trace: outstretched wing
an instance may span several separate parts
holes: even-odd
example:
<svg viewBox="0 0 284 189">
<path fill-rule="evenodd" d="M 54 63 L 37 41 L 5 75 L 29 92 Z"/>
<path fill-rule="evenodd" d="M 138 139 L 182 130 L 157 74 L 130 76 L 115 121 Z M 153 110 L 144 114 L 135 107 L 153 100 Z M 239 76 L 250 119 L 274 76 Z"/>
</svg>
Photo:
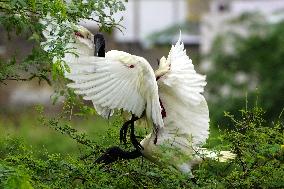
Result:
<svg viewBox="0 0 284 189">
<path fill-rule="evenodd" d="M 183 44 L 179 38 L 177 43 L 173 45 L 168 56 L 168 58 L 161 62 L 159 69 L 157 72 L 158 74 L 162 69 L 164 74 L 159 76 L 157 81 L 159 88 L 159 95 L 167 116 L 164 118 L 165 128 L 174 129 L 178 130 L 178 132 L 186 137 L 192 136 L 192 143 L 195 144 L 204 143 L 208 137 L 209 121 L 209 113 L 206 101 L 202 93 L 206 84 L 205 77 L 195 72 L 191 59 L 187 55 Z"/>
<path fill-rule="evenodd" d="M 141 57 L 137 57 L 121 51 L 111 51 L 106 54 L 106 58 L 90 56 L 79 56 L 76 60 L 68 64 L 71 72 L 65 76 L 75 82 L 70 84 L 67 86 L 75 89 L 75 93 L 83 95 L 84 100 L 92 100 L 95 107 L 99 107 L 102 112 L 108 112 L 108 110 L 121 109 L 132 113 L 139 117 L 141 116 L 144 111 L 149 112 L 149 115 L 157 126 L 162 127 L 163 123 L 161 115 L 161 110 L 158 97 L 158 88 L 155 79 L 154 73 L 150 66 L 145 64 L 145 62 L 141 61 Z"/>
<path fill-rule="evenodd" d="M 95 47 L 92 41 L 93 35 L 90 31 L 82 26 L 76 25 L 66 21 L 62 23 L 60 27 L 56 19 L 52 17 L 48 14 L 45 18 L 40 20 L 40 23 L 44 25 L 45 29 L 43 31 L 43 35 L 47 41 L 42 42 L 41 45 L 46 52 L 51 51 L 54 47 L 54 43 L 61 39 L 65 41 L 70 38 L 69 33 L 68 36 L 62 35 L 64 36 L 59 36 L 60 30 L 64 30 L 66 28 L 70 27 L 74 30 L 74 34 L 75 39 L 69 41 L 66 45 L 66 51 L 62 60 L 68 65 L 71 63 L 79 63 L 76 56 L 87 55 L 94 55 L 95 51 Z M 93 102 L 94 107 L 99 115 L 103 116 L 103 117 L 107 118 L 113 114 L 113 110 L 97 105 Z M 57 62 L 57 58 L 53 58 L 53 62 Z M 76 40 L 76 35 L 80 36 Z M 65 75 L 69 71 L 65 70 Z"/>
</svg>

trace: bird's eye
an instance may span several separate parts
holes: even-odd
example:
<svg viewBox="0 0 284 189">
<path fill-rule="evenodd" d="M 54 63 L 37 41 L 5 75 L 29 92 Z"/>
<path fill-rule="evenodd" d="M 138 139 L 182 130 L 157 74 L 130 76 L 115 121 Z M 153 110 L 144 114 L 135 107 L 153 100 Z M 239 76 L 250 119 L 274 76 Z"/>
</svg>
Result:
<svg viewBox="0 0 284 189">
<path fill-rule="evenodd" d="M 75 30 L 75 35 L 79 37 L 84 38 L 84 37 L 80 32 L 76 31 Z"/>
</svg>

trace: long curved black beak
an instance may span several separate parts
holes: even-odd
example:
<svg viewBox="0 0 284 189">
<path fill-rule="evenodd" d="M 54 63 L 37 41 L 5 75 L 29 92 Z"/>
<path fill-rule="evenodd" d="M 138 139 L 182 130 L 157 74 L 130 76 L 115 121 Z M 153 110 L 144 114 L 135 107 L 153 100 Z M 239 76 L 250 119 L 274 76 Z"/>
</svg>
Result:
<svg viewBox="0 0 284 189">
<path fill-rule="evenodd" d="M 105 40 L 103 35 L 101 34 L 96 34 L 94 37 L 95 51 L 94 56 L 103 57 L 105 57 Z"/>
</svg>

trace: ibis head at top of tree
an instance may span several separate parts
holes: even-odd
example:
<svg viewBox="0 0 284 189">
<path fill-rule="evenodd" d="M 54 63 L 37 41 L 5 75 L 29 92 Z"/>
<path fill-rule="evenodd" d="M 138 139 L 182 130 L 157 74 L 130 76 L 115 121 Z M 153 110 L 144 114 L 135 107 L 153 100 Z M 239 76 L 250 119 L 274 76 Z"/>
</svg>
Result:
<svg viewBox="0 0 284 189">
<path fill-rule="evenodd" d="M 88 47 L 86 48 L 94 49 L 94 36 L 89 30 L 82 26 L 76 26 L 74 30 L 74 36 L 76 45 L 77 44 L 85 45 Z"/>
</svg>

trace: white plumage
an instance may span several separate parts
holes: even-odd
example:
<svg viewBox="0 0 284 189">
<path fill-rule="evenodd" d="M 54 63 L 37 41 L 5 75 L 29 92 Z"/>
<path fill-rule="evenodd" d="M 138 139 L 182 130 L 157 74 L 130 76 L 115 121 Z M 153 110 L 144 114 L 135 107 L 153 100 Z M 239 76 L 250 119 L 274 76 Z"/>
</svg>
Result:
<svg viewBox="0 0 284 189">
<path fill-rule="evenodd" d="M 151 134 L 141 141 L 141 145 L 145 148 L 141 151 L 144 156 L 154 162 L 157 162 L 164 165 L 170 165 L 185 173 L 191 174 L 191 170 L 192 166 L 201 162 L 203 157 L 214 158 L 214 159 L 218 158 L 218 154 L 200 147 L 205 143 L 209 133 L 209 112 L 207 103 L 202 93 L 206 84 L 205 77 L 197 73 L 194 69 L 192 62 L 186 54 L 183 43 L 179 40 L 171 49 L 167 59 L 165 57 L 161 57 L 159 69 L 155 72 L 159 89 L 159 95 L 164 111 L 164 116 L 163 120 L 165 126 L 158 132 L 158 142 L 154 145 L 155 137 Z M 229 152 L 221 152 L 221 154 L 219 161 L 224 161 L 235 156 Z M 150 124 L 147 122 L 140 122 L 140 124 Z"/>
<path fill-rule="evenodd" d="M 179 129 L 179 132 L 192 136 L 194 140 L 192 141 L 194 145 L 205 142 L 208 136 L 209 124 L 209 112 L 206 101 L 203 95 L 204 87 L 206 85 L 205 76 L 199 74 L 195 71 L 191 60 L 186 54 L 183 43 L 179 40 L 174 47 L 173 45 L 167 59 L 162 58 L 161 62 L 165 61 L 165 63 L 160 65 L 159 69 L 156 72 L 156 76 L 161 78 L 157 80 L 159 88 L 159 96 L 167 114 L 167 115 L 164 119 L 167 123 Z M 161 75 L 159 71 L 164 69 L 165 65 L 169 67 L 167 72 Z"/>
<path fill-rule="evenodd" d="M 156 81 L 154 72 L 148 62 L 144 58 L 136 56 L 120 51 L 113 50 L 106 53 L 106 57 L 84 56 L 84 55 L 77 57 L 75 61 L 68 63 L 71 71 L 70 73 L 66 73 L 66 77 L 74 81 L 74 83 L 68 84 L 68 87 L 75 88 L 75 93 L 83 95 L 85 100 L 92 100 L 96 108 L 99 107 L 99 113 L 103 114 L 111 110 L 120 109 L 130 112 L 140 117 L 145 109 L 147 118 L 155 123 L 155 127 L 159 128 L 163 127 L 163 121 L 160 113 L 161 111 L 158 94 L 158 87 Z"/>
</svg>

